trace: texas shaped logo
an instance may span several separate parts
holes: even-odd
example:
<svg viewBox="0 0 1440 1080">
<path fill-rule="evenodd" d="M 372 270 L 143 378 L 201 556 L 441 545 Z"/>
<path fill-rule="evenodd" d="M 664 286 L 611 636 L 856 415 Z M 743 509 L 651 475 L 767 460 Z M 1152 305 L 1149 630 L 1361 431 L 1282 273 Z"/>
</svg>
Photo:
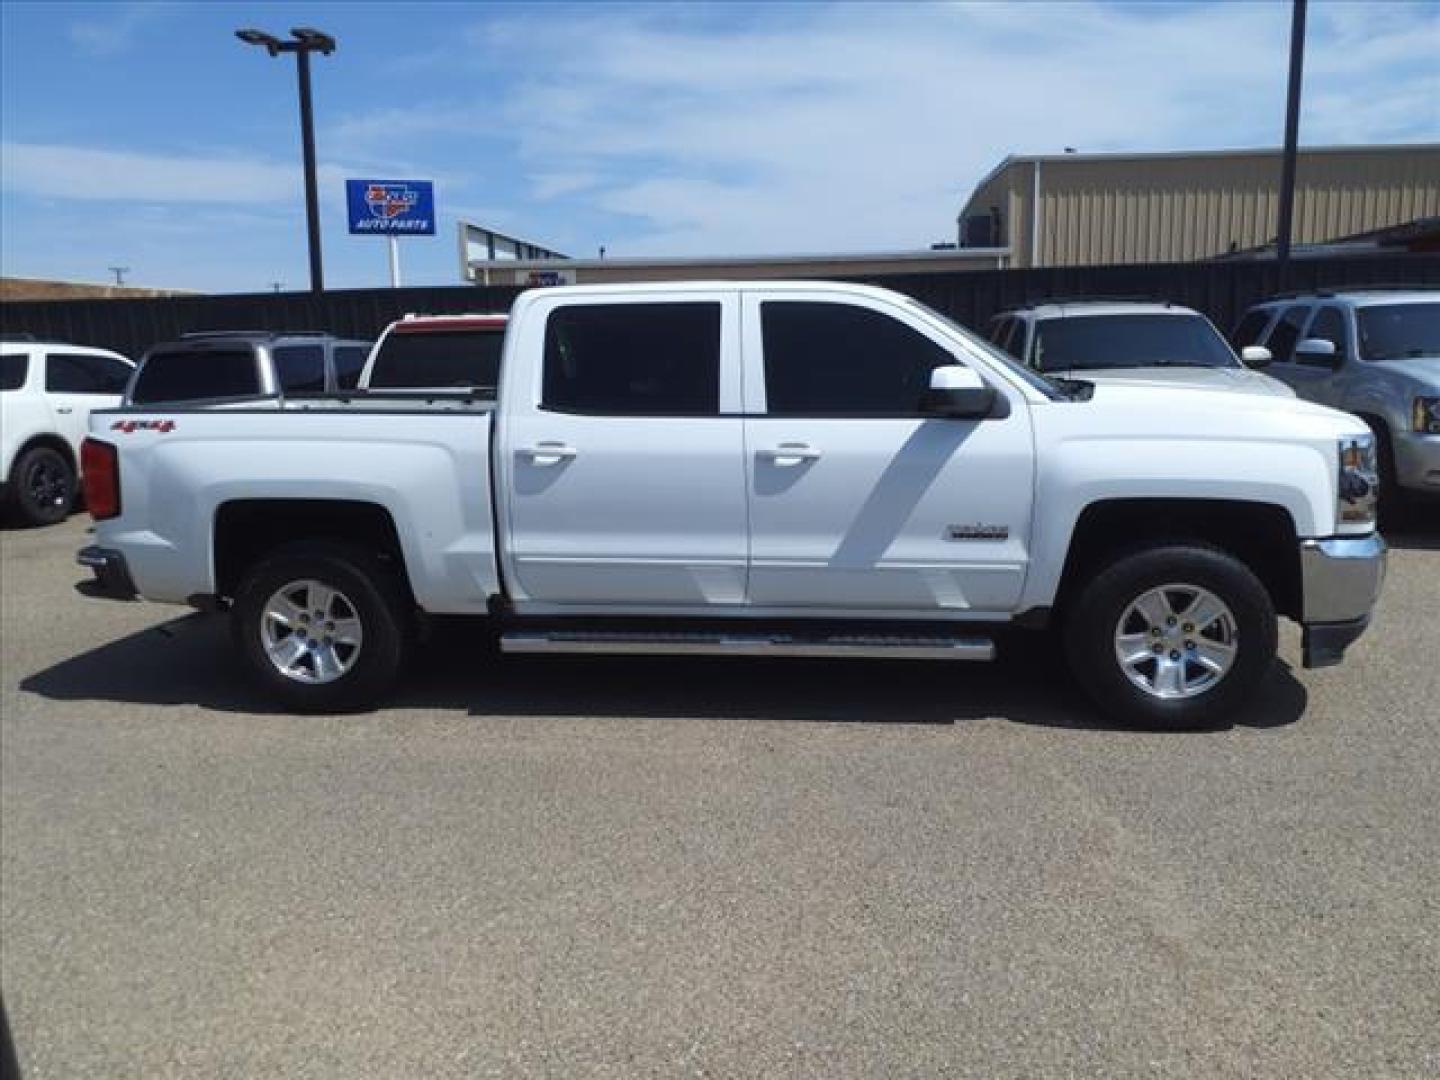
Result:
<svg viewBox="0 0 1440 1080">
<path fill-rule="evenodd" d="M 412 209 L 419 201 L 418 191 L 406 185 L 396 184 L 371 183 L 366 186 L 365 201 L 371 212 L 375 217 L 387 220 L 397 218 Z"/>
</svg>

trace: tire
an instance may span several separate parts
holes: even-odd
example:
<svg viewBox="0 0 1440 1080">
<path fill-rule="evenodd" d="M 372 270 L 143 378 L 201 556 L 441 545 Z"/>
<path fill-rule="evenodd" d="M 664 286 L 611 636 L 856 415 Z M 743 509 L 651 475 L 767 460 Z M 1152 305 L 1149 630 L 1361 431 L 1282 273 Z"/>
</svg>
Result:
<svg viewBox="0 0 1440 1080">
<path fill-rule="evenodd" d="M 1378 524 L 1386 528 L 1402 528 L 1407 525 L 1412 505 L 1407 493 L 1399 484 L 1395 467 L 1394 452 L 1389 430 L 1384 421 L 1369 417 L 1363 417 L 1374 433 L 1376 442 L 1376 453 L 1379 488 L 1377 502 Z"/>
<path fill-rule="evenodd" d="M 76 473 L 66 457 L 54 448 L 47 446 L 37 446 L 26 450 L 14 463 L 7 487 L 7 499 L 11 512 L 22 523 L 33 527 L 55 524 L 66 519 L 74 503 L 76 490 Z"/>
<path fill-rule="evenodd" d="M 1066 654 L 1075 677 L 1108 719 L 1129 726 L 1169 730 L 1198 729 L 1225 723 L 1246 703 L 1270 668 L 1277 650 L 1277 622 L 1273 603 L 1265 587 L 1244 563 L 1217 548 L 1187 543 L 1146 547 L 1117 559 L 1092 578 L 1071 606 L 1063 628 Z M 1212 601 L 1218 601 L 1222 613 L 1211 619 Z M 1184 617 L 1191 612 L 1199 613 L 1199 625 Z M 1203 605 L 1195 607 L 1203 592 L 1209 596 Z M 1134 661 L 1122 664 L 1121 651 Z"/>
<path fill-rule="evenodd" d="M 335 542 L 303 542 L 276 549 L 247 571 L 236 591 L 231 616 L 235 644 L 252 678 L 270 695 L 295 712 L 332 713 L 372 708 L 391 690 L 401 671 L 409 648 L 410 604 L 400 577 L 367 550 Z M 289 659 L 288 672 L 280 665 Z"/>
</svg>

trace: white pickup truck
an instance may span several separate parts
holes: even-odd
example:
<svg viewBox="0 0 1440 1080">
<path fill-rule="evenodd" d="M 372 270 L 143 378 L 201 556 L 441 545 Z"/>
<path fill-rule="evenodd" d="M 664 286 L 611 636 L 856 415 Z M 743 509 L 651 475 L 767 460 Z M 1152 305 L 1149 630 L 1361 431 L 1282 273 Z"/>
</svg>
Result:
<svg viewBox="0 0 1440 1080">
<path fill-rule="evenodd" d="M 110 410 L 93 416 L 84 472 L 97 543 L 80 553 L 106 593 L 231 611 L 237 647 L 256 678 L 295 710 L 332 710 L 370 706 L 393 684 L 416 637 L 440 631 L 427 615 L 472 615 L 494 623 L 502 651 L 864 657 L 988 661 L 1001 635 L 1048 667 L 1059 654 L 1038 634 L 1052 628 L 1081 684 L 1112 719 L 1180 728 L 1226 720 L 1250 694 L 1275 657 L 1277 612 L 1302 623 L 1306 666 L 1335 664 L 1368 623 L 1383 578 L 1385 546 L 1375 531 L 1373 435 L 1357 418 L 1297 399 L 1054 380 L 1024 369 L 970 332 L 915 301 L 878 288 L 811 282 L 586 286 L 528 291 L 515 302 L 503 347 L 498 394 L 320 396 L 208 407 Z"/>
</svg>

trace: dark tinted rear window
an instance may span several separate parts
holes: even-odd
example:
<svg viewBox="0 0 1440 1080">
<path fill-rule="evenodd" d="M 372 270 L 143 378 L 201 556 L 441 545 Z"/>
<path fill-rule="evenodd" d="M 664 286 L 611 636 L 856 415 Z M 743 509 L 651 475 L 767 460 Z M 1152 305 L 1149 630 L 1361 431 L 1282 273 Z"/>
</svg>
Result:
<svg viewBox="0 0 1440 1080">
<path fill-rule="evenodd" d="M 497 386 L 501 349 L 505 335 L 502 328 L 486 329 L 409 332 L 391 332 L 383 341 L 369 380 L 370 388 L 493 388 Z"/>
<path fill-rule="evenodd" d="M 282 346 L 273 349 L 273 355 L 276 381 L 283 390 L 290 392 L 324 392 L 325 386 L 324 346 L 316 345 Z"/>
<path fill-rule="evenodd" d="M 257 394 L 260 390 L 254 353 L 246 350 L 206 351 L 155 352 L 145 362 L 136 380 L 132 401 L 137 404 L 180 401 Z"/>
<path fill-rule="evenodd" d="M 25 382 L 28 368 L 28 354 L 21 353 L 0 355 L 0 390 L 16 390 L 22 388 Z"/>
<path fill-rule="evenodd" d="M 368 356 L 370 346 L 361 344 L 336 346 L 333 351 L 333 361 L 336 385 L 340 389 L 352 389 L 356 387 Z"/>
</svg>

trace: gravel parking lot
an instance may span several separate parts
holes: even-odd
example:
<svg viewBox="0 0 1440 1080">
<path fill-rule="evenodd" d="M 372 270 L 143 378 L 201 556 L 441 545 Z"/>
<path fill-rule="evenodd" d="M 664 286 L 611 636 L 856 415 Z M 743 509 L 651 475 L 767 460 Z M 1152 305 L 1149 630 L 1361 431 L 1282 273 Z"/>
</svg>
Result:
<svg viewBox="0 0 1440 1080">
<path fill-rule="evenodd" d="M 223 622 L 173 609 L 85 600 L 74 591 L 86 520 L 3 536 L 3 992 L 27 1077 L 922 1076 L 1437 1076 L 1440 1060 L 1440 532 L 1399 538 L 1377 624 L 1340 669 L 1302 672 L 1293 626 L 1259 707 L 1223 731 L 1175 736 L 1110 730 L 1088 714 L 1041 641 L 992 667 L 888 663 L 489 659 L 483 637 L 455 634 L 391 706 L 368 716 L 314 719 L 271 714 L 233 670 Z"/>
</svg>

